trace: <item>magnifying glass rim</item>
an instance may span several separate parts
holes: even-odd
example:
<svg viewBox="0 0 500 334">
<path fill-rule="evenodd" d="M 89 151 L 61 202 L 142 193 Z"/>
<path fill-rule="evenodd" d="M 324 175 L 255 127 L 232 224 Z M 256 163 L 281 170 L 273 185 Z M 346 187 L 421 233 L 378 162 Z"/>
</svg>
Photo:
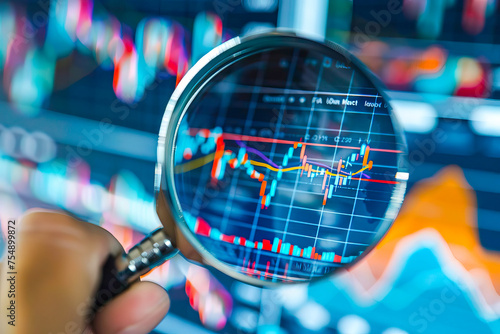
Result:
<svg viewBox="0 0 500 334">
<path fill-rule="evenodd" d="M 162 190 L 175 222 L 187 240 L 199 253 L 206 263 L 229 276 L 246 283 L 258 286 L 267 287 L 278 286 L 284 282 L 263 280 L 236 271 L 232 266 L 218 259 L 207 250 L 187 224 L 182 211 L 182 207 L 178 198 L 175 183 L 174 163 L 176 141 L 180 124 L 190 105 L 204 88 L 214 77 L 239 60 L 241 56 L 247 56 L 251 54 L 284 47 L 302 47 L 314 45 L 318 48 L 326 48 L 342 56 L 359 71 L 368 78 L 388 105 L 388 111 L 394 130 L 397 146 L 401 148 L 403 152 L 398 156 L 398 172 L 408 172 L 407 151 L 405 137 L 397 117 L 393 111 L 383 85 L 366 67 L 362 62 L 344 48 L 332 42 L 326 40 L 318 41 L 303 37 L 294 32 L 286 32 L 278 30 L 241 38 L 236 37 L 215 48 L 197 62 L 186 74 L 173 93 L 167 105 L 161 125 L 158 144 L 158 161 L 156 169 L 155 190 L 158 198 L 158 193 Z M 336 269 L 326 275 L 303 280 L 297 279 L 290 283 L 308 283 L 332 274 L 338 270 L 347 268 L 356 263 L 369 253 L 380 241 L 390 228 L 401 208 L 406 189 L 406 181 L 401 181 L 394 191 L 402 197 L 401 204 L 396 199 L 391 199 L 383 221 L 385 225 L 380 227 L 371 244 L 354 261 Z"/>
</svg>

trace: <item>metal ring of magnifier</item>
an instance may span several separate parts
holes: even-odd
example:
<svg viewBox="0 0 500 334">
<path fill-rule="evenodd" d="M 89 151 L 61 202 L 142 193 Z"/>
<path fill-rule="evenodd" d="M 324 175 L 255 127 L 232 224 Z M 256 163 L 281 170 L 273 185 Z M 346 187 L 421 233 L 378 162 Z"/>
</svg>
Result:
<svg viewBox="0 0 500 334">
<path fill-rule="evenodd" d="M 209 53 L 190 70 L 177 87 L 169 102 L 164 115 L 159 135 L 158 154 L 158 162 L 156 172 L 155 189 L 157 193 L 157 200 L 162 200 L 158 197 L 159 192 L 163 192 L 163 196 L 174 220 L 182 233 L 191 245 L 196 249 L 207 264 L 238 280 L 255 285 L 269 286 L 277 283 L 263 280 L 237 272 L 228 265 L 215 258 L 202 244 L 188 226 L 182 211 L 181 205 L 177 197 L 174 175 L 174 159 L 176 144 L 180 123 L 190 104 L 203 89 L 207 83 L 219 73 L 245 56 L 279 47 L 316 47 L 325 45 L 335 52 L 339 53 L 358 70 L 370 80 L 385 101 L 389 101 L 378 81 L 362 63 L 341 47 L 327 41 L 321 43 L 300 37 L 292 33 L 272 32 L 244 38 L 235 38 L 214 49 Z M 380 240 L 385 234 L 396 217 L 403 200 L 391 204 L 386 213 L 386 217 L 390 224 L 379 229 L 380 233 L 376 236 L 375 240 L 354 262 L 366 255 Z M 406 171 L 406 144 L 399 124 L 388 105 L 389 112 L 396 136 L 397 144 L 405 150 L 398 157 L 399 171 Z M 406 189 L 406 183 L 402 182 L 396 194 L 403 197 Z"/>
<path fill-rule="evenodd" d="M 353 67 L 353 78 L 357 70 L 387 103 L 388 100 L 379 82 L 361 62 L 341 47 L 327 41 L 317 42 L 291 33 L 272 32 L 244 38 L 235 38 L 214 49 L 202 58 L 186 75 L 175 90 L 167 106 L 160 129 L 158 145 L 158 162 L 156 168 L 155 186 L 157 205 L 163 205 L 182 234 L 207 264 L 234 278 L 247 283 L 260 286 L 270 286 L 278 284 L 270 280 L 264 280 L 238 272 L 228 264 L 224 263 L 207 250 L 189 227 L 178 197 L 175 180 L 175 164 L 176 142 L 182 120 L 189 107 L 208 83 L 227 68 L 241 60 L 266 51 L 280 48 L 292 48 L 318 51 L 322 55 L 328 52 L 337 59 L 340 57 Z M 118 261 L 110 258 L 104 267 L 104 272 L 100 291 L 106 292 L 102 298 L 98 298 L 96 305 L 98 307 L 125 289 L 132 282 L 151 269 L 162 263 L 178 253 L 175 237 L 172 233 L 176 227 L 167 226 L 154 232 Z M 395 147 L 402 148 L 393 160 L 398 172 L 405 174 L 406 178 L 402 178 L 395 186 L 387 203 L 387 207 L 380 219 L 380 227 L 373 231 L 374 237 L 352 263 L 359 261 L 376 245 L 389 229 L 401 207 L 406 189 L 407 172 L 406 145 L 401 128 L 389 104 L 387 107 L 388 121 L 392 127 Z M 342 263 L 341 269 L 352 264 Z M 307 281 L 314 279 L 312 275 Z"/>
</svg>

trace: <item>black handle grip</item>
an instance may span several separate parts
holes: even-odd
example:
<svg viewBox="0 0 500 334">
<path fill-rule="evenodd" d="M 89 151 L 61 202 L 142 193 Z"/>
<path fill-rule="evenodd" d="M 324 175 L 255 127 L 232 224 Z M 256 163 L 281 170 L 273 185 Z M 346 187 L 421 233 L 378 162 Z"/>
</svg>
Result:
<svg viewBox="0 0 500 334">
<path fill-rule="evenodd" d="M 177 254 L 178 250 L 173 245 L 163 229 L 164 228 L 160 228 L 149 235 L 131 249 L 128 254 L 123 254 L 121 258 L 116 258 L 109 256 L 103 266 L 102 273 L 102 278 L 96 294 L 93 309 L 94 313 L 103 306 L 115 297 L 127 289 L 130 285 L 152 269 L 162 264 Z"/>
<path fill-rule="evenodd" d="M 121 275 L 116 265 L 117 259 L 110 255 L 107 259 L 103 266 L 102 271 L 102 276 L 101 281 L 96 293 L 95 300 L 93 308 L 94 312 L 107 303 L 112 299 L 128 288 L 129 284 L 127 279 Z"/>
</svg>

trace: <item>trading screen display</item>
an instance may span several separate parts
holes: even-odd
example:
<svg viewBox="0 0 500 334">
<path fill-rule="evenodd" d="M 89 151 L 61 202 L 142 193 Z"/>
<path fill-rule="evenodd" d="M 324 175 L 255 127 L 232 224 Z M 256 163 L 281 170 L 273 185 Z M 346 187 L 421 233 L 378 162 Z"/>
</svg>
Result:
<svg viewBox="0 0 500 334">
<path fill-rule="evenodd" d="M 160 224 L 154 210 L 154 179 L 158 133 L 165 107 L 179 80 L 203 54 L 232 37 L 282 25 L 287 18 L 301 30 L 325 21 L 327 37 L 352 50 L 383 82 L 408 144 L 408 192 L 399 216 L 380 243 L 349 270 L 313 284 L 274 290 L 256 288 L 232 279 L 216 271 L 194 265 L 179 256 L 145 277 L 167 288 L 172 300 L 170 312 L 154 333 L 354 333 L 495 333 L 500 332 L 500 245 L 500 197 L 500 64 L 497 29 L 500 12 L 497 1 L 454 0 L 450 1 L 406 0 L 402 1 L 326 0 L 329 8 L 315 8 L 320 1 L 296 1 L 308 5 L 294 11 L 293 1 L 164 0 L 160 1 L 69 0 L 47 1 L 0 1 L 0 199 L 0 225 L 5 234 L 6 221 L 32 207 L 61 208 L 110 230 L 127 250 Z M 298 142 L 289 163 L 300 163 L 299 137 L 276 147 L 275 156 L 269 143 L 246 143 L 245 153 L 259 164 L 282 166 L 288 150 Z M 278 191 L 262 209 L 261 182 L 239 167 L 240 178 L 227 160 L 223 179 L 244 182 L 261 220 L 285 198 Z M 286 191 L 288 177 L 299 175 L 299 185 L 319 194 L 310 196 L 309 207 L 321 207 L 325 197 L 321 176 L 312 177 L 294 171 L 284 173 L 276 189 Z M 259 92 L 254 95 L 272 111 L 285 105 L 286 115 L 299 111 L 301 94 L 288 94 L 296 100 L 291 104 L 269 93 Z M 205 123 L 201 128 L 217 134 L 237 134 L 238 124 L 227 126 Z M 262 165 L 252 167 L 267 177 L 264 195 L 269 194 L 276 172 Z M 202 218 L 227 235 L 254 241 L 268 240 L 273 248 L 271 236 L 258 239 L 228 231 L 206 217 Z M 338 185 L 336 193 L 326 200 L 326 208 L 350 185 Z M 234 139 L 224 142 L 236 156 L 242 148 Z M 382 161 L 372 149 L 367 156 L 374 166 Z M 258 137 L 270 137 L 266 132 L 253 134 L 240 125 L 242 134 Z M 288 240 L 281 241 L 305 249 L 312 244 Z M 202 166 L 211 174 L 214 161 Z M 290 126 L 284 136 L 295 134 Z"/>
<path fill-rule="evenodd" d="M 353 261 L 386 232 L 402 202 L 406 179 L 399 165 L 405 153 L 400 132 L 395 132 L 388 106 L 380 92 L 356 66 L 338 53 L 328 49 L 312 50 L 305 47 L 280 47 L 246 56 L 219 71 L 187 106 L 179 128 L 175 148 L 175 187 L 186 223 L 207 250 L 218 259 L 242 273 L 259 279 L 277 281 L 299 281 L 323 276 Z"/>
</svg>

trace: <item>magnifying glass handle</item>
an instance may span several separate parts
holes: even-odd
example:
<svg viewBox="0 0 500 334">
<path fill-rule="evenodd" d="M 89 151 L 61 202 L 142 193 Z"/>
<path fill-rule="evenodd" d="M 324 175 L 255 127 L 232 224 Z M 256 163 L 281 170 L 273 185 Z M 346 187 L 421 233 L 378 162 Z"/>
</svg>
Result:
<svg viewBox="0 0 500 334">
<path fill-rule="evenodd" d="M 122 292 L 131 284 L 139 279 L 143 275 L 176 255 L 178 251 L 172 244 L 162 227 L 151 233 L 135 246 L 128 252 L 117 258 L 110 255 L 103 266 L 102 279 L 96 294 L 94 306 L 94 311 L 96 311 Z"/>
</svg>

